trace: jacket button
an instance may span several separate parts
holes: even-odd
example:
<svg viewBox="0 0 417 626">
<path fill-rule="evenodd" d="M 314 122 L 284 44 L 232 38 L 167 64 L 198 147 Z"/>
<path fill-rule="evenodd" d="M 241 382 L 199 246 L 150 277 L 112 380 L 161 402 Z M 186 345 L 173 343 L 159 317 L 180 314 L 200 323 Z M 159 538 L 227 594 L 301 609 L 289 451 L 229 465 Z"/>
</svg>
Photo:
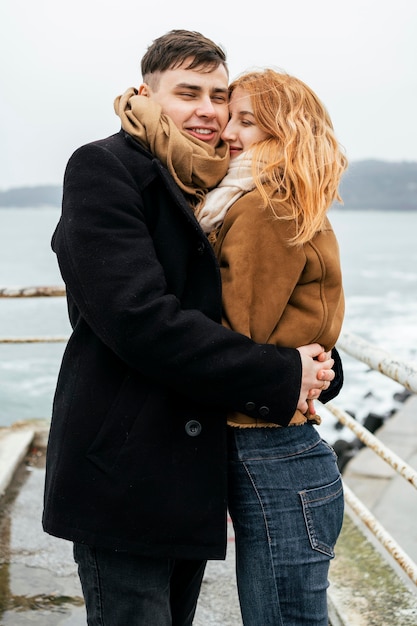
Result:
<svg viewBox="0 0 417 626">
<path fill-rule="evenodd" d="M 247 402 L 245 406 L 245 407 L 247 411 L 252 411 L 254 410 L 256 406 L 254 402 Z"/>
<path fill-rule="evenodd" d="M 202 427 L 201 423 L 195 420 L 191 420 L 186 423 L 185 428 L 186 433 L 190 436 L 194 437 L 199 435 L 202 431 Z"/>
<path fill-rule="evenodd" d="M 259 414 L 263 417 L 267 417 L 265 416 L 269 415 L 270 410 L 267 406 L 261 406 L 259 410 Z"/>
<path fill-rule="evenodd" d="M 201 256 L 203 255 L 205 251 L 205 247 L 203 243 L 200 243 L 197 248 L 197 253 L 200 257 Z"/>
</svg>

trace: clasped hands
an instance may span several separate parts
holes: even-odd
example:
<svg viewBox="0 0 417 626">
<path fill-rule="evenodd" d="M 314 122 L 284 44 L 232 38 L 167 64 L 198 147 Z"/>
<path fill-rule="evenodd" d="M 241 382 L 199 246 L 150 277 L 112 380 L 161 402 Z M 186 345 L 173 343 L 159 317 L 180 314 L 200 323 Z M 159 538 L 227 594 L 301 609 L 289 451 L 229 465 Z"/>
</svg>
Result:
<svg viewBox="0 0 417 626">
<path fill-rule="evenodd" d="M 307 411 L 314 416 L 315 412 L 313 401 L 318 398 L 323 390 L 328 389 L 335 376 L 335 372 L 332 369 L 334 361 L 331 357 L 331 351 L 325 352 L 323 347 L 316 343 L 297 348 L 301 356 L 302 368 L 302 377 L 299 401 L 297 407 L 304 415 Z"/>
</svg>

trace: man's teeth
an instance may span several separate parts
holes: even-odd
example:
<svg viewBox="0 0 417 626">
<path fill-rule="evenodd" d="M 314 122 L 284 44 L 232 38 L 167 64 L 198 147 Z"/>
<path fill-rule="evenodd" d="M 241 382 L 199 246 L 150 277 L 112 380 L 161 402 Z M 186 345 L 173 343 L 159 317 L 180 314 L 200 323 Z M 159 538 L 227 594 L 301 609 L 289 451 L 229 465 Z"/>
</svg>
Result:
<svg viewBox="0 0 417 626">
<path fill-rule="evenodd" d="M 212 133 L 212 131 L 208 129 L 194 129 L 192 130 L 198 134 L 200 134 L 207 135 Z"/>
</svg>

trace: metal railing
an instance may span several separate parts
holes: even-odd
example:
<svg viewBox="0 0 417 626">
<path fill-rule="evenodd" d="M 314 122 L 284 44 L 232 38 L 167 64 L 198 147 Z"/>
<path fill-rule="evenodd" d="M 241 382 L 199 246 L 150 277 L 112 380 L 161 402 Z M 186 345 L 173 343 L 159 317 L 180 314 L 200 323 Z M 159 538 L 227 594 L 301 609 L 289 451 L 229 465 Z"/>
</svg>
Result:
<svg viewBox="0 0 417 626">
<path fill-rule="evenodd" d="M 21 298 L 44 297 L 60 297 L 65 296 L 66 291 L 64 286 L 38 286 L 34 287 L 4 288 L 0 288 L 0 298 Z M 39 336 L 37 337 L 0 337 L 0 344 L 43 343 L 62 343 L 68 340 L 68 336 Z"/>
<path fill-rule="evenodd" d="M 417 366 L 395 358 L 385 351 L 350 333 L 342 333 L 337 344 L 338 348 L 377 371 L 398 382 L 411 392 L 417 393 Z M 344 482 L 345 500 L 354 512 L 403 570 L 414 584 L 417 585 L 417 565 L 407 554 L 376 518 Z M 417 471 L 396 454 L 366 428 L 360 424 L 347 413 L 331 403 L 327 403 L 326 407 L 337 419 L 340 423 L 348 427 L 362 443 L 374 452 L 396 471 L 401 476 L 417 489 Z"/>
<path fill-rule="evenodd" d="M 349 333 L 345 332 L 341 334 L 336 346 L 343 351 L 366 364 L 371 368 L 380 372 L 395 381 L 398 382 L 410 391 L 417 393 L 417 370 L 416 366 L 394 357 L 384 350 L 376 347 L 357 336 Z"/>
<path fill-rule="evenodd" d="M 376 347 L 357 336 L 349 333 L 342 333 L 336 345 L 339 349 L 384 375 L 399 383 L 413 393 L 417 393 L 417 367 L 400 359 L 393 358 L 388 352 Z M 417 565 L 406 553 L 375 517 L 344 482 L 345 499 L 352 510 L 399 565 L 415 585 L 417 585 Z M 385 445 L 367 429 L 360 424 L 347 413 L 331 403 L 327 403 L 326 407 L 340 423 L 349 428 L 361 442 L 378 455 L 415 488 L 417 488 L 417 471 L 408 464 Z M 65 288 L 61 286 L 47 286 L 43 287 L 0 288 L 0 298 L 41 297 L 57 297 L 65 295 Z M 60 336 L 58 337 L 0 337 L 0 343 L 66 342 L 68 337 Z"/>
</svg>

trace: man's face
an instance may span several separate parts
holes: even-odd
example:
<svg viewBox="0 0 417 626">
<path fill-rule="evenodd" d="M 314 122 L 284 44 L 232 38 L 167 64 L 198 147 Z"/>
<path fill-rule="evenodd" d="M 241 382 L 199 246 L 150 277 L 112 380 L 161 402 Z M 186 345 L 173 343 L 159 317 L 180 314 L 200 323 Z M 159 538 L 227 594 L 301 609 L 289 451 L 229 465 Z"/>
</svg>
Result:
<svg viewBox="0 0 417 626">
<path fill-rule="evenodd" d="M 152 89 L 149 84 L 142 84 L 139 89 L 139 94 L 149 97 L 160 105 L 164 114 L 168 115 L 179 129 L 215 148 L 219 142 L 221 134 L 229 119 L 228 102 L 228 78 L 226 70 L 223 65 L 219 65 L 216 69 L 211 72 L 186 69 L 187 62 L 178 68 L 161 72 L 158 76 L 154 76 L 156 88 Z"/>
</svg>

